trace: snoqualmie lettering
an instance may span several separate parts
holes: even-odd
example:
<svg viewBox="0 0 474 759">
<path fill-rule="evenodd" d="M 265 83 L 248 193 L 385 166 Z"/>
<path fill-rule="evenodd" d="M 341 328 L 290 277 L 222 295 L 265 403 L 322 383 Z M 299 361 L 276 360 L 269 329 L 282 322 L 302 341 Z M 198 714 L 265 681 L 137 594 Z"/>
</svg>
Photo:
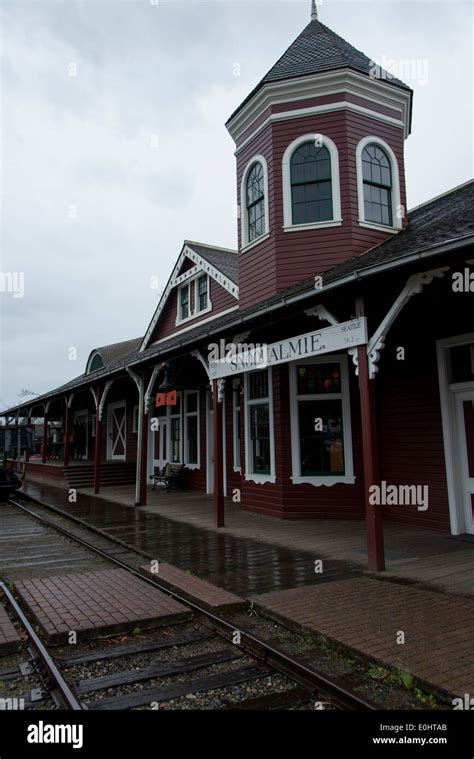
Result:
<svg viewBox="0 0 474 759">
<path fill-rule="evenodd" d="M 40 720 L 38 724 L 30 724 L 28 727 L 27 741 L 32 744 L 47 743 L 63 743 L 72 744 L 74 749 L 79 749 L 83 747 L 83 725 L 70 724 L 66 725 L 58 724 L 59 725 L 47 724 Z"/>
</svg>

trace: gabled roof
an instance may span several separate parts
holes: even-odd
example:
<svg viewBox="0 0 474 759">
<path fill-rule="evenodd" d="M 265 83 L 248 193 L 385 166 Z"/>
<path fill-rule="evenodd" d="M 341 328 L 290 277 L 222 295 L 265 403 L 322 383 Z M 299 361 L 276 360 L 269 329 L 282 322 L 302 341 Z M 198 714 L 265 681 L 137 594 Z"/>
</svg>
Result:
<svg viewBox="0 0 474 759">
<path fill-rule="evenodd" d="M 197 269 L 205 272 L 232 295 L 238 301 L 239 297 L 238 276 L 238 265 L 237 250 L 222 248 L 192 241 L 185 240 L 179 257 L 174 267 L 165 289 L 162 294 L 160 300 L 140 346 L 140 351 L 145 350 L 149 343 L 152 334 L 173 288 L 179 284 L 192 274 L 192 270 L 180 275 L 179 273 L 186 258 L 194 262 Z"/>
<path fill-rule="evenodd" d="M 234 249 L 229 249 L 202 244 L 187 240 L 184 241 L 186 245 L 201 256 L 235 283 L 238 284 L 239 280 L 238 260 L 237 251 Z"/>
<path fill-rule="evenodd" d="M 374 61 L 357 49 L 318 20 L 312 20 L 235 111 L 228 120 L 228 124 L 240 110 L 264 85 L 280 81 L 318 74 L 339 69 L 350 69 L 368 76 L 373 75 L 375 66 Z M 411 88 L 380 67 L 376 67 L 377 78 L 411 92 Z"/>
<path fill-rule="evenodd" d="M 357 279 L 408 263 L 416 256 L 430 257 L 456 247 L 465 248 L 474 242 L 474 179 L 425 203 L 409 212 L 409 226 L 396 235 L 367 251 L 323 272 L 324 290 L 334 289 Z M 270 318 L 270 313 L 297 302 L 304 308 L 304 301 L 316 297 L 318 292 L 314 287 L 314 278 L 312 277 L 259 303 L 238 311 L 219 316 L 210 324 L 198 324 L 185 335 L 174 336 L 157 346 L 153 345 L 142 351 L 137 350 L 115 361 L 107 367 L 94 373 L 97 379 L 109 376 L 127 366 L 136 366 L 151 359 L 165 360 L 167 352 L 176 349 L 191 350 L 198 341 L 212 334 L 217 334 L 224 329 L 241 331 L 250 319 L 263 316 Z M 62 386 L 24 403 L 2 411 L 2 415 L 15 413 L 16 409 L 29 407 L 69 390 L 90 384 L 91 375 L 81 375 Z"/>
</svg>

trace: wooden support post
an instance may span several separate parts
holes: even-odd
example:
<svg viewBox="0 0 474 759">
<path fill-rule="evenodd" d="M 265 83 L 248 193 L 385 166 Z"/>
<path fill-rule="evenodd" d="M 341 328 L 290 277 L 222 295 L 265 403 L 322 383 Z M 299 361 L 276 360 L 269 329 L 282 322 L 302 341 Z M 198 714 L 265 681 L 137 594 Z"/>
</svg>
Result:
<svg viewBox="0 0 474 759">
<path fill-rule="evenodd" d="M 357 348 L 358 359 L 359 387 L 361 414 L 365 499 L 367 538 L 368 570 L 374 572 L 384 571 L 385 567 L 383 523 L 383 514 L 381 505 L 370 504 L 370 487 L 378 482 L 379 476 L 378 471 L 377 438 L 375 416 L 375 381 L 369 379 L 369 374 L 367 346 L 363 345 Z M 362 297 L 358 297 L 356 301 L 356 316 L 360 317 L 364 316 L 364 302 Z"/>
<path fill-rule="evenodd" d="M 66 403 L 65 417 L 64 438 L 64 448 L 63 467 L 69 467 L 70 449 L 70 438 L 71 416 L 71 410 L 69 404 L 70 403 Z"/>
<path fill-rule="evenodd" d="M 140 505 L 146 505 L 147 501 L 147 470 L 148 448 L 149 417 L 149 414 L 143 411 L 143 402 L 142 404 L 143 417 L 141 433 L 142 435 L 141 458 L 141 467 L 140 490 Z"/>
<path fill-rule="evenodd" d="M 96 418 L 96 430 L 95 445 L 94 468 L 94 494 L 99 494 L 100 490 L 100 472 L 101 458 L 102 436 L 102 421 L 99 413 L 99 409 L 97 409 Z"/>
<path fill-rule="evenodd" d="M 214 445 L 214 508 L 215 526 L 218 528 L 225 526 L 224 513 L 223 450 L 222 430 L 223 418 L 223 406 L 222 399 L 219 399 L 219 388 L 218 381 L 213 380 L 213 423 Z"/>
<path fill-rule="evenodd" d="M 45 410 L 44 414 L 43 433 L 42 457 L 42 463 L 45 464 L 47 459 L 48 434 L 48 414 Z"/>
</svg>

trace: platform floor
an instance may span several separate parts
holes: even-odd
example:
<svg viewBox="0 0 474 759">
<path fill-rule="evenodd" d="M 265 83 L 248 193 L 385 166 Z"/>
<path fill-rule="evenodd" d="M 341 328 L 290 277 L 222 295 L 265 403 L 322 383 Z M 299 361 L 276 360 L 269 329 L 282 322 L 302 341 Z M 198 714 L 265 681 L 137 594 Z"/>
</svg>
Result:
<svg viewBox="0 0 474 759">
<path fill-rule="evenodd" d="M 37 482 L 26 482 L 23 489 L 39 498 L 53 503 L 59 507 L 162 560 L 195 574 L 240 595 L 261 593 L 361 574 L 366 568 L 366 534 L 364 521 L 320 520 L 281 520 L 245 511 L 228 499 L 225 504 L 226 527 L 218 530 L 213 527 L 212 497 L 195 491 L 171 493 L 149 491 L 149 505 L 137 508 L 133 506 L 134 486 L 106 487 L 97 498 L 89 490 L 80 491 L 77 503 L 69 503 L 63 490 Z M 386 563 L 385 577 L 390 575 L 421 587 L 474 597 L 474 537 L 456 537 L 433 530 L 390 522 L 384 524 Z M 323 574 L 315 576 L 314 561 L 323 560 Z"/>
<path fill-rule="evenodd" d="M 257 596 L 255 602 L 257 606 L 276 619 L 311 632 L 318 633 L 403 672 L 407 672 L 421 681 L 433 685 L 439 690 L 460 696 L 474 691 L 474 600 L 380 581 L 367 577 L 359 577 L 354 579 Z"/>
<path fill-rule="evenodd" d="M 365 526 L 363 522 L 320 521 L 282 521 L 243 511 L 235 504 L 226 502 L 226 528 L 217 530 L 212 526 L 212 498 L 196 493 L 153 493 L 147 507 L 133 508 L 133 487 L 104 488 L 101 498 L 79 491 L 77 503 L 69 503 L 66 492 L 53 486 L 30 482 L 24 486 L 27 492 L 144 551 L 152 558 L 168 563 L 244 598 L 252 599 L 269 613 L 285 620 L 288 625 L 324 635 L 334 642 L 375 659 L 379 665 L 401 669 L 432 685 L 439 692 L 463 695 L 474 691 L 474 544 L 470 538 L 460 539 L 434 531 L 393 523 L 384 524 L 387 562 L 387 572 L 369 576 L 365 573 L 366 559 Z M 397 634 L 405 633 L 405 644 L 397 644 Z M 323 572 L 315 574 L 315 562 L 320 560 Z"/>
<path fill-rule="evenodd" d="M 77 640 L 141 628 L 147 628 L 190 620 L 192 614 L 186 607 L 122 569 L 111 569 L 94 572 L 74 573 L 44 578 L 18 581 L 14 583 L 15 590 L 50 643 L 67 643 L 70 632 L 77 632 Z"/>
<path fill-rule="evenodd" d="M 21 639 L 4 607 L 0 602 L 0 656 L 12 653 L 18 650 L 21 646 Z"/>
</svg>

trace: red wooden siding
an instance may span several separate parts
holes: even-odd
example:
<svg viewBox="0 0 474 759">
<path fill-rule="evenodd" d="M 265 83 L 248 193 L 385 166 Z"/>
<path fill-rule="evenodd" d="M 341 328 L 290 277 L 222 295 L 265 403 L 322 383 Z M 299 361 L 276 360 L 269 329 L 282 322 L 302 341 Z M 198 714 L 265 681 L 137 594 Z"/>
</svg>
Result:
<svg viewBox="0 0 474 759">
<path fill-rule="evenodd" d="M 406 206 L 404 174 L 403 133 L 401 129 L 366 116 L 347 111 L 335 112 L 269 124 L 239 155 L 237 161 L 237 187 L 240 201 L 240 188 L 242 175 L 250 159 L 256 154 L 263 154 L 268 163 L 269 224 L 271 237 L 249 250 L 239 254 L 240 290 L 240 307 L 246 307 L 300 281 L 324 271 L 341 262 L 370 248 L 389 237 L 390 233 L 360 227 L 358 221 L 358 206 L 356 160 L 356 148 L 359 140 L 368 135 L 378 136 L 391 146 L 397 158 L 400 177 L 401 205 Z M 282 160 L 285 150 L 294 139 L 305 133 L 322 133 L 332 139 L 338 148 L 339 155 L 342 225 L 338 227 L 285 233 L 283 226 Z M 239 250 L 241 242 L 239 221 Z"/>
<path fill-rule="evenodd" d="M 204 319 L 208 319 L 219 314 L 228 309 L 236 306 L 238 302 L 234 296 L 209 276 L 209 283 L 210 297 L 213 309 L 180 324 L 176 325 L 177 307 L 177 297 L 178 287 L 173 288 L 164 307 L 159 319 L 152 333 L 150 340 L 150 344 L 171 336 L 175 333 L 198 324 Z M 194 284 L 191 288 L 191 304 L 194 305 Z"/>
</svg>

